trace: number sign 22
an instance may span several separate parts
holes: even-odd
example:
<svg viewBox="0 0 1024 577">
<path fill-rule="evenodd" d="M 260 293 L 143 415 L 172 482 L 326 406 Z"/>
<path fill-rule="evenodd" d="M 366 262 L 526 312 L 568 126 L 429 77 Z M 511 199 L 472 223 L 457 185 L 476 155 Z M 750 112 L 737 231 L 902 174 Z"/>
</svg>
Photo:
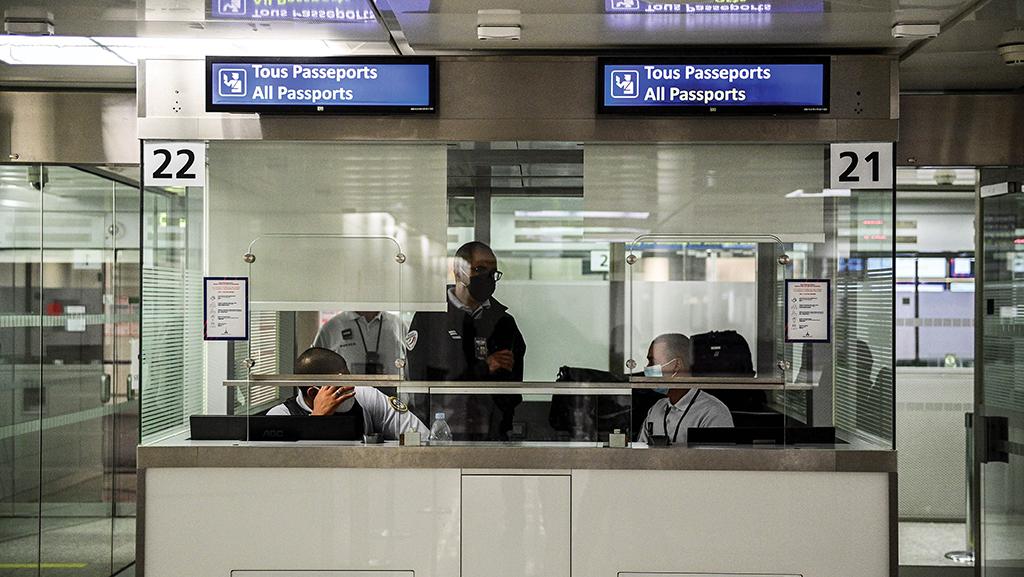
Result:
<svg viewBox="0 0 1024 577">
<path fill-rule="evenodd" d="M 893 185 L 893 143 L 840 143 L 831 145 L 830 164 L 830 188 L 837 189 L 891 189 Z"/>
<path fill-rule="evenodd" d="M 206 161 L 205 157 L 206 147 L 204 142 L 168 142 L 146 142 L 143 147 L 143 156 L 145 180 L 145 186 L 205 186 Z"/>
</svg>

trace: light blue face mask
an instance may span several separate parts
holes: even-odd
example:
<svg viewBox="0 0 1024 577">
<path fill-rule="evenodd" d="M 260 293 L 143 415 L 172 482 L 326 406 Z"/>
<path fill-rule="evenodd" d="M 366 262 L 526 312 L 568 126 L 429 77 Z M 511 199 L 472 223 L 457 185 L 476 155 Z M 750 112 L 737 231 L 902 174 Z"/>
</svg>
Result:
<svg viewBox="0 0 1024 577">
<path fill-rule="evenodd" d="M 663 367 L 676 361 L 678 359 L 673 359 L 661 365 L 653 365 L 645 367 L 644 372 L 644 376 L 650 378 L 659 378 L 664 377 Z M 652 389 L 656 392 L 664 395 L 668 393 L 669 389 L 668 387 L 660 387 Z"/>
<path fill-rule="evenodd" d="M 674 358 L 669 361 L 665 363 L 658 365 L 651 365 L 644 368 L 644 376 L 650 378 L 657 378 L 664 377 L 663 371 L 663 367 L 677 361 L 679 358 Z"/>
</svg>

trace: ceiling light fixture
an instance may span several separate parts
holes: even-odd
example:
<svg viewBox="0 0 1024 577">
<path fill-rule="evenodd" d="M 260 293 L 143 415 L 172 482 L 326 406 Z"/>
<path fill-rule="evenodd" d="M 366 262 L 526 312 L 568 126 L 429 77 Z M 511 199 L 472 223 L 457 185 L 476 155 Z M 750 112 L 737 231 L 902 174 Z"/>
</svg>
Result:
<svg viewBox="0 0 1024 577">
<path fill-rule="evenodd" d="M 937 37 L 940 32 L 940 23 L 895 23 L 892 27 L 892 37 L 897 39 L 901 38 L 920 39 Z"/>
<path fill-rule="evenodd" d="M 13 35 L 0 35 L 0 60 L 11 65 L 110 66 L 135 66 L 139 60 L 162 58 L 198 59 L 210 54 L 229 56 L 236 55 L 258 54 L 270 56 L 337 56 L 351 54 L 354 50 L 348 43 L 329 40 L 285 40 L 170 38 L 41 36 Z"/>
<path fill-rule="evenodd" d="M 54 32 L 54 15 L 44 9 L 32 8 L 11 8 L 4 11 L 4 33 L 11 35 L 46 36 L 52 36 Z"/>
<path fill-rule="evenodd" d="M 850 197 L 852 191 L 849 189 L 837 189 L 823 188 L 820 193 L 816 192 L 808 192 L 802 189 L 798 189 L 786 194 L 784 198 L 813 198 L 836 197 Z"/>
<path fill-rule="evenodd" d="M 516 41 L 521 39 L 521 11 L 513 9 L 482 9 L 478 11 L 477 32 L 479 40 L 509 40 Z"/>
</svg>

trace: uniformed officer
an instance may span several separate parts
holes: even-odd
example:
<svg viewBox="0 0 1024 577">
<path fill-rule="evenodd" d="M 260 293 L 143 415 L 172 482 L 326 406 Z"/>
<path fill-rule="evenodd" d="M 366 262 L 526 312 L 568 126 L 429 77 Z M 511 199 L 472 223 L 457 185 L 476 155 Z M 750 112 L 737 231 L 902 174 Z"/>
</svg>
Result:
<svg viewBox="0 0 1024 577">
<path fill-rule="evenodd" d="M 312 346 L 329 349 L 343 356 L 353 374 L 398 374 L 399 369 L 394 362 L 401 356 L 402 338 L 405 332 L 399 317 L 391 313 L 378 311 L 366 312 L 345 311 L 334 316 L 319 329 Z"/>
<path fill-rule="evenodd" d="M 268 411 L 267 415 L 302 415 L 325 416 L 356 411 L 355 416 L 362 419 L 365 434 L 379 434 L 386 439 L 397 440 L 401 434 L 411 429 L 419 432 L 425 437 L 430 431 L 396 396 L 388 397 L 373 387 L 359 386 L 311 386 Z M 295 362 L 295 374 L 322 375 L 349 374 L 345 359 L 335 352 L 324 348 L 313 347 L 302 353 Z"/>
<path fill-rule="evenodd" d="M 667 437 L 670 444 L 686 443 L 688 428 L 709 427 L 733 427 L 733 421 L 729 409 L 720 401 L 712 395 L 699 389 L 662 388 L 655 390 L 668 396 L 656 402 L 649 411 L 641 429 L 638 441 L 649 443 L 652 435 Z M 676 377 L 689 376 L 691 364 L 690 339 L 681 334 L 662 334 L 653 340 L 648 350 L 648 364 L 644 372 L 647 377 Z"/>
<path fill-rule="evenodd" d="M 447 289 L 447 313 L 417 313 L 413 319 L 405 343 L 408 350 L 408 375 L 411 380 L 481 381 L 522 381 L 526 343 L 512 316 L 503 305 L 492 296 L 501 277 L 496 256 L 489 246 L 480 242 L 469 242 L 458 249 L 453 264 L 455 285 Z M 454 433 L 466 440 L 505 440 L 512 425 L 514 408 L 522 401 L 521 395 L 450 395 L 442 404 Z"/>
</svg>

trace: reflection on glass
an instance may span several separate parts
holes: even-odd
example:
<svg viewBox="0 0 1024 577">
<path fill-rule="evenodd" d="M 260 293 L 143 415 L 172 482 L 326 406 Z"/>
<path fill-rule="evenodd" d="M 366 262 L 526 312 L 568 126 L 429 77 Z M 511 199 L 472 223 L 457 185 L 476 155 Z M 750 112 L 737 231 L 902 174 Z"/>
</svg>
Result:
<svg viewBox="0 0 1024 577">
<path fill-rule="evenodd" d="M 81 575 L 107 576 L 134 560 L 134 452 L 138 436 L 131 353 L 138 336 L 138 230 L 136 190 L 95 173 L 64 166 L 0 167 L 0 217 L 5 233 L 0 241 L 0 269 L 5 280 L 0 285 L 0 345 L 2 369 L 9 377 L 10 411 L 0 416 L 0 423 L 10 435 L 0 439 L 5 482 L 1 484 L 3 542 L 0 557 L 28 570 L 36 564 L 74 564 Z"/>
<path fill-rule="evenodd" d="M 0 237 L 0 317 L 4 321 L 0 328 L 0 380 L 8 384 L 0 394 L 0 426 L 13 433 L 0 438 L 0 523 L 7 538 L 0 543 L 0 557 L 11 562 L 34 564 L 39 558 L 40 473 L 41 461 L 39 432 L 45 404 L 40 379 L 40 363 L 38 345 L 42 311 L 40 279 L 42 230 L 42 199 L 37 166 L 0 166 L 0 230 L 5 231 Z"/>
<path fill-rule="evenodd" d="M 730 1 L 716 0 L 681 2 L 654 2 L 646 0 L 605 0 L 605 11 L 609 14 L 644 14 L 655 15 L 678 14 L 742 14 L 773 13 L 820 13 L 824 11 L 824 0 L 782 0 L 766 1 L 734 0 Z"/>
<path fill-rule="evenodd" d="M 334 23 L 376 23 L 374 12 L 369 4 L 370 0 L 290 0 L 286 3 L 282 2 L 261 2 L 250 0 L 211 0 L 210 5 L 209 18 L 217 20 L 277 21 L 329 22 Z"/>
</svg>

